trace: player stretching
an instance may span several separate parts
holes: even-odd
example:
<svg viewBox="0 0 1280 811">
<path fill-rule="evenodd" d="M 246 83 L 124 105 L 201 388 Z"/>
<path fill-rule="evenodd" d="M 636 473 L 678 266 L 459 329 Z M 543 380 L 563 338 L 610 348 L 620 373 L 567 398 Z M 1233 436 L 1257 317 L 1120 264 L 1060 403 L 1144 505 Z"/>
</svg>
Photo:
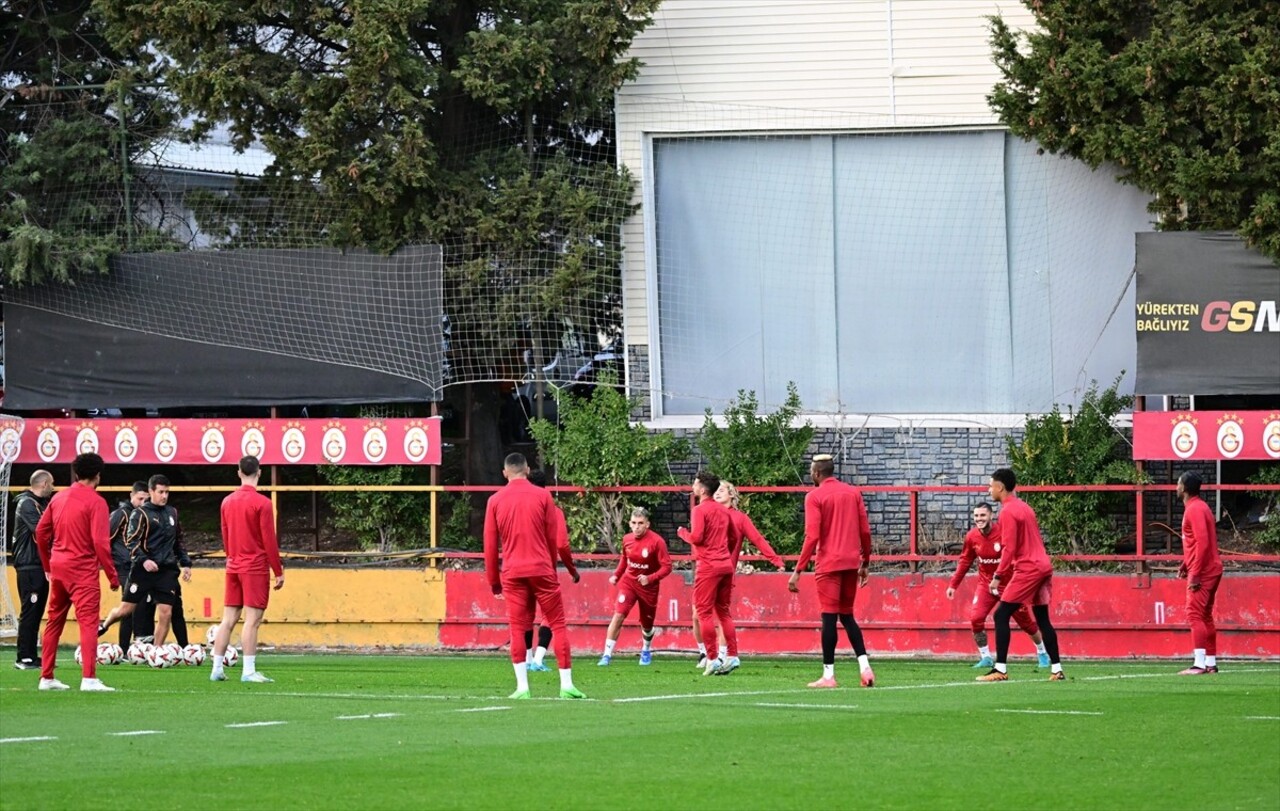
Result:
<svg viewBox="0 0 1280 811">
<path fill-rule="evenodd" d="M 279 553 L 271 500 L 256 490 L 260 474 L 258 457 L 245 456 L 239 462 L 237 471 L 242 486 L 223 500 L 221 506 L 222 537 L 226 558 L 223 619 L 215 635 L 211 681 L 225 681 L 224 659 L 232 630 L 244 611 L 244 625 L 241 635 L 244 654 L 241 682 L 268 683 L 274 681 L 256 670 L 257 636 L 269 599 L 270 571 L 274 576 L 274 590 L 282 589 L 285 580 Z"/>
<path fill-rule="evenodd" d="M 643 666 L 650 665 L 652 660 L 651 645 L 653 639 L 660 581 L 672 571 L 670 556 L 664 539 L 650 529 L 649 512 L 644 508 L 638 507 L 633 510 L 630 520 L 631 532 L 625 535 L 622 541 L 622 557 L 609 583 L 617 585 L 616 608 L 607 631 L 603 655 L 598 662 L 599 666 L 609 666 L 623 622 L 633 606 L 639 602 L 643 644 L 639 664 Z"/>
<path fill-rule="evenodd" d="M 785 567 L 785 563 L 759 531 L 750 518 L 740 507 L 740 497 L 736 486 L 727 481 L 722 481 L 714 496 L 715 500 L 728 508 L 738 537 L 736 542 L 731 548 L 733 571 L 733 582 L 736 583 L 738 563 L 742 554 L 746 541 L 750 541 L 759 553 L 767 558 L 772 565 L 782 571 Z M 721 649 L 719 655 L 727 660 L 726 667 L 716 673 L 718 675 L 726 675 L 741 666 L 738 656 L 727 657 L 727 650 Z M 724 640 L 719 638 L 720 647 L 724 647 Z M 700 637 L 697 641 L 701 643 Z"/>
<path fill-rule="evenodd" d="M 1010 638 L 1009 621 L 1020 606 L 1030 603 L 1051 662 L 1051 681 L 1066 680 L 1060 663 L 1058 640 L 1050 618 L 1049 607 L 1051 600 L 1053 566 L 1042 539 L 1033 509 L 1015 495 L 1016 476 L 1010 468 L 999 468 L 992 474 L 989 485 L 990 496 L 1002 507 L 999 521 L 1001 550 L 1000 563 L 988 590 L 1001 599 L 995 612 L 997 654 L 993 669 L 976 680 L 988 682 L 1007 680 L 1007 657 Z"/>
<path fill-rule="evenodd" d="M 838 635 L 837 620 L 843 625 L 858 660 L 862 687 L 874 687 L 874 678 L 861 631 L 852 613 L 858 587 L 867 584 L 871 541 L 866 505 L 859 490 L 835 478 L 833 456 L 823 454 L 812 457 L 810 476 L 817 487 L 805 497 L 805 541 L 795 570 L 788 582 L 789 591 L 798 593 L 801 574 L 816 552 L 815 581 L 822 621 L 823 676 L 807 686 L 813 688 L 834 688 L 838 686 L 834 676 L 835 652 Z"/>
<path fill-rule="evenodd" d="M 992 508 L 987 502 L 980 502 L 973 509 L 974 527 L 967 533 L 957 569 L 950 582 L 946 595 L 948 599 L 953 599 L 956 591 L 974 561 L 978 562 L 979 587 L 974 597 L 970 620 L 974 639 L 979 651 L 980 659 L 973 668 L 991 668 L 994 663 L 985 630 L 985 620 L 998 604 L 998 597 L 990 592 L 990 581 L 998 566 L 1001 547 L 999 531 L 992 519 Z M 1036 648 L 1039 668 L 1050 667 L 1050 662 L 1035 620 L 1027 606 L 1023 604 L 1013 616 L 1021 629 L 1030 636 Z"/>
<path fill-rule="evenodd" d="M 698 502 L 692 511 L 690 529 L 680 527 L 677 532 L 680 538 L 691 545 L 696 562 L 694 585 L 695 610 L 700 620 L 703 640 L 715 639 L 717 622 L 725 636 L 727 657 L 708 658 L 702 675 L 710 675 L 724 668 L 738 653 L 736 633 L 730 611 L 733 567 L 731 549 L 739 543 L 738 534 L 728 510 L 712 498 L 721 483 L 717 476 L 701 470 L 692 483 L 692 491 Z"/>
<path fill-rule="evenodd" d="M 1178 675 L 1197 675 L 1217 673 L 1216 656 L 1216 628 L 1213 617 L 1214 603 L 1223 572 L 1212 511 L 1199 495 L 1202 482 L 1200 476 L 1193 472 L 1185 472 L 1178 480 L 1177 493 L 1184 503 L 1182 534 L 1184 560 L 1179 569 L 1177 576 L 1188 579 L 1186 608 L 1193 638 L 1194 665 Z"/>
<path fill-rule="evenodd" d="M 555 635 L 555 650 L 561 682 L 560 697 L 566 699 L 586 698 L 572 682 L 570 641 L 566 630 L 564 609 L 555 568 L 557 527 L 555 504 L 550 493 L 528 482 L 529 467 L 523 454 L 514 453 L 505 457 L 503 474 L 508 484 L 489 498 L 486 507 L 484 526 L 485 569 L 493 594 L 506 602 L 511 641 L 510 653 L 517 684 L 513 699 L 530 699 L 526 656 L 525 632 L 532 629 L 534 599 Z"/>
</svg>

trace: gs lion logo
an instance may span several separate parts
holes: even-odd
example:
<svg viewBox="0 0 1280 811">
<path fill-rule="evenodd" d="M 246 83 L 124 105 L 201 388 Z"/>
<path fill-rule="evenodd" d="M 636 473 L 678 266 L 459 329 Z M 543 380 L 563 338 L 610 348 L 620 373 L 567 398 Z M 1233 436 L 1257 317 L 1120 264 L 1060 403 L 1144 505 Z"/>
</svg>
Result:
<svg viewBox="0 0 1280 811">
<path fill-rule="evenodd" d="M 326 428 L 322 436 L 321 451 L 323 458 L 328 462 L 332 464 L 340 463 L 345 456 L 347 445 L 344 427 L 339 424 L 331 423 Z"/>
<path fill-rule="evenodd" d="M 291 463 L 296 463 L 300 461 L 306 452 L 306 439 L 304 430 L 299 423 L 288 423 L 282 435 L 281 442 L 281 451 L 286 460 Z"/>
<path fill-rule="evenodd" d="M 1217 434 L 1217 449 L 1224 458 L 1231 459 L 1236 457 L 1242 452 L 1244 445 L 1244 420 L 1235 414 L 1227 414 L 1218 420 L 1219 426 Z"/>
<path fill-rule="evenodd" d="M 178 448 L 178 441 L 173 425 L 169 423 L 161 423 L 156 430 L 153 446 L 158 461 L 167 463 L 173 460 L 177 454 Z"/>
<path fill-rule="evenodd" d="M 98 453 L 99 449 L 99 439 L 96 426 L 88 424 L 81 424 L 78 429 L 75 444 L 77 454 L 94 453 Z"/>
<path fill-rule="evenodd" d="M 122 462 L 132 462 L 139 449 L 139 442 L 134 424 L 125 422 L 119 426 L 114 441 L 114 447 L 117 458 Z"/>
<path fill-rule="evenodd" d="M 260 459 L 266 446 L 265 440 L 262 430 L 262 426 L 256 423 L 250 423 L 244 427 L 241 442 L 242 456 L 253 456 Z"/>
<path fill-rule="evenodd" d="M 404 440 L 404 451 L 408 460 L 413 463 L 419 463 L 425 458 L 429 448 L 427 434 L 424 428 L 418 423 L 413 423 L 407 428 Z"/>
<path fill-rule="evenodd" d="M 220 462 L 226 450 L 226 442 L 221 424 L 210 424 L 205 426 L 200 445 L 202 457 L 210 464 Z"/>
<path fill-rule="evenodd" d="M 60 439 L 56 427 L 46 424 L 38 431 L 36 445 L 37 453 L 43 462 L 54 462 L 61 450 Z"/>
<path fill-rule="evenodd" d="M 368 462 L 379 463 L 385 456 L 388 449 L 386 434 L 381 424 L 372 424 L 366 427 L 362 445 L 363 452 Z"/>
<path fill-rule="evenodd" d="M 1171 422 L 1170 445 L 1175 455 L 1181 459 L 1189 459 L 1196 451 L 1199 442 L 1197 427 L 1198 420 L 1189 414 L 1180 414 L 1175 416 Z"/>
</svg>

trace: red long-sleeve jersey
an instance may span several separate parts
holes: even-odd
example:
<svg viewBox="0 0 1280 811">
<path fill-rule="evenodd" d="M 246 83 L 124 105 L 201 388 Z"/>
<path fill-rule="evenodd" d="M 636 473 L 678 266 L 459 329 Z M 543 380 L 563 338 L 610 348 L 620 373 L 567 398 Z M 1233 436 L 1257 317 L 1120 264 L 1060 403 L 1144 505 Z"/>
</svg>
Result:
<svg viewBox="0 0 1280 811">
<path fill-rule="evenodd" d="M 1185 504 L 1182 528 L 1183 556 L 1189 582 L 1197 583 L 1203 578 L 1222 574 L 1223 568 L 1219 552 L 1216 529 L 1212 509 L 1198 495 L 1189 499 Z"/>
<path fill-rule="evenodd" d="M 572 555 L 566 517 L 558 505 L 553 507 L 556 530 L 555 538 L 556 542 L 556 552 L 559 559 L 564 565 L 567 571 L 576 579 L 578 574 Z"/>
<path fill-rule="evenodd" d="M 523 478 L 516 478 L 492 495 L 487 502 L 484 525 L 484 545 L 486 574 L 494 593 L 500 593 L 502 577 L 555 576 L 554 564 L 558 554 L 557 543 L 558 530 L 556 516 L 557 509 L 550 493 Z"/>
<path fill-rule="evenodd" d="M 69 584 L 94 585 L 98 583 L 98 568 L 104 570 L 113 589 L 120 585 L 111 555 L 109 535 L 109 514 L 105 500 L 92 488 L 77 481 L 67 489 L 55 494 L 38 522 L 36 529 L 36 545 L 44 571 L 54 578 Z"/>
<path fill-rule="evenodd" d="M 1052 562 L 1045 548 L 1034 512 L 1031 507 L 1019 498 L 1011 494 L 1001 504 L 999 524 L 1000 528 L 1001 557 L 995 576 L 999 578 L 1001 586 L 1007 585 L 1014 573 L 1028 574 L 1043 574 L 1052 572 Z"/>
<path fill-rule="evenodd" d="M 745 541 L 749 540 L 758 551 L 769 560 L 771 564 L 778 568 L 783 568 L 784 562 L 759 531 L 746 513 L 736 509 L 729 509 L 730 515 L 738 534 L 738 540 L 731 549 L 732 559 L 735 570 L 742 552 Z"/>
<path fill-rule="evenodd" d="M 697 575 L 731 574 L 734 569 L 731 547 L 740 545 L 740 539 L 728 508 L 707 497 L 692 509 L 690 529 L 679 528 L 678 535 L 691 545 L 697 565 Z"/>
<path fill-rule="evenodd" d="M 992 522 L 988 527 L 988 533 L 984 535 L 977 527 L 972 527 L 966 535 L 958 565 L 949 585 L 953 590 L 958 587 L 976 559 L 978 566 L 978 575 L 981 589 L 989 588 L 991 580 L 999 565 L 1002 546 L 998 522 Z"/>
<path fill-rule="evenodd" d="M 857 569 L 869 561 L 871 550 L 871 539 L 866 506 L 860 490 L 831 476 L 823 481 L 805 497 L 805 540 L 795 571 L 802 572 L 816 553 L 815 572 L 830 572 Z"/>
<path fill-rule="evenodd" d="M 279 578 L 283 572 L 278 546 L 273 510 L 270 499 L 251 486 L 245 485 L 224 498 L 220 508 L 222 536 L 226 557 L 226 571 L 235 574 L 261 574 L 269 571 Z"/>
<path fill-rule="evenodd" d="M 627 576 L 634 579 L 642 575 L 648 575 L 649 586 L 654 586 L 671 572 L 672 568 L 670 555 L 665 540 L 651 529 L 647 529 L 644 534 L 638 537 L 631 533 L 627 533 L 622 540 L 622 555 L 613 575 L 620 580 Z"/>
</svg>

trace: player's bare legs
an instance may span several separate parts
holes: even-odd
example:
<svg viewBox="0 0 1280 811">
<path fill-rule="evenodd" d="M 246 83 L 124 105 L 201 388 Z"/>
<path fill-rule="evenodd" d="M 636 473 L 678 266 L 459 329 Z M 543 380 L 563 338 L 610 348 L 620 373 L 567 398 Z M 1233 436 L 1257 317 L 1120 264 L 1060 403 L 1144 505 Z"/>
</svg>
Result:
<svg viewBox="0 0 1280 811">
<path fill-rule="evenodd" d="M 215 634 L 214 642 L 212 670 L 210 679 L 214 681 L 222 681 L 226 679 L 224 672 L 224 658 L 229 642 L 232 630 L 240 619 L 241 607 L 226 606 L 224 610 L 223 618 Z"/>
</svg>

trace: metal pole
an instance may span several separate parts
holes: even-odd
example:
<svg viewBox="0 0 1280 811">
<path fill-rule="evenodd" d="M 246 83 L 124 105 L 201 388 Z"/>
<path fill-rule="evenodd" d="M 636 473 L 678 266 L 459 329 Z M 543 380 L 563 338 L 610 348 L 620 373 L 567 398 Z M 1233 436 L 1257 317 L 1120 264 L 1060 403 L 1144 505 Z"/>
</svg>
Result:
<svg viewBox="0 0 1280 811">
<path fill-rule="evenodd" d="M 121 82 L 118 88 L 118 116 L 120 135 L 120 161 L 121 165 L 125 223 L 125 244 L 126 250 L 132 250 L 133 219 L 128 152 L 127 110 L 126 105 L 127 96 L 125 83 Z"/>
</svg>

